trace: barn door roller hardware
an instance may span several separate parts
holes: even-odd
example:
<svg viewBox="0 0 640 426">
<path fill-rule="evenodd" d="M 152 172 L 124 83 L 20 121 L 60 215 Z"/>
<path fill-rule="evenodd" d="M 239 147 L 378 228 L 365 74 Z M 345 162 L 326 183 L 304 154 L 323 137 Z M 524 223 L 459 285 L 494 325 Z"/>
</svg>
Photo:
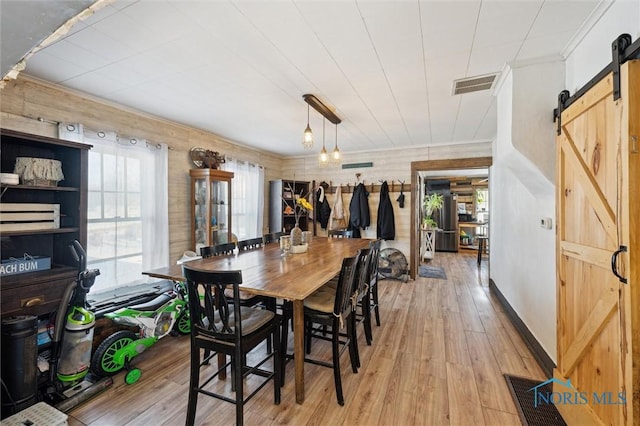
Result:
<svg viewBox="0 0 640 426">
<path fill-rule="evenodd" d="M 566 109 L 574 102 L 587 92 L 597 83 L 610 73 L 613 73 L 613 99 L 616 100 L 620 98 L 620 68 L 626 61 L 634 59 L 640 59 L 640 38 L 632 43 L 632 37 L 628 34 L 622 34 L 612 42 L 612 61 L 593 78 L 581 88 L 571 97 L 568 90 L 563 90 L 558 96 L 558 107 L 554 110 L 553 114 L 554 119 L 557 123 L 557 134 L 561 135 L 561 117 L 562 111 Z"/>
</svg>

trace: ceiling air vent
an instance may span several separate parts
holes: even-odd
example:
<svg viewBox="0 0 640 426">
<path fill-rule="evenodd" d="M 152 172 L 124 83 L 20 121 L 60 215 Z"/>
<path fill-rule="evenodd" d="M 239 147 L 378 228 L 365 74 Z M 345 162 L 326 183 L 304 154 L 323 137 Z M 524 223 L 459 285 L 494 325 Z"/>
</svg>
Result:
<svg viewBox="0 0 640 426">
<path fill-rule="evenodd" d="M 497 74 L 491 74 L 487 75 L 474 77 L 456 80 L 454 80 L 453 94 L 455 95 L 468 93 L 486 90 L 490 90 L 496 80 Z"/>
</svg>

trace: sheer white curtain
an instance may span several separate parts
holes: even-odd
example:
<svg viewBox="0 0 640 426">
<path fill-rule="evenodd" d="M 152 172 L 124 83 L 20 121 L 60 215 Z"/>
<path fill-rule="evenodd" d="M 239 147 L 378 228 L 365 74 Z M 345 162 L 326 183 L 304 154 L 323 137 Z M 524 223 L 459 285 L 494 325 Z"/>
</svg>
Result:
<svg viewBox="0 0 640 426">
<path fill-rule="evenodd" d="M 232 181 L 232 231 L 236 236 L 240 240 L 262 236 L 263 228 L 264 194 L 264 167 L 244 161 L 226 157 L 226 162 L 222 164 L 222 169 L 234 173 L 234 177 Z"/>
<path fill-rule="evenodd" d="M 97 292 L 148 281 L 141 273 L 143 270 L 169 265 L 168 210 L 168 163 L 167 146 L 163 144 L 152 144 L 140 139 L 118 137 L 115 133 L 84 129 L 84 142 L 94 146 L 89 152 L 88 215 L 88 236 L 87 247 L 88 263 L 91 267 L 100 269 L 101 273 L 91 291 Z"/>
</svg>

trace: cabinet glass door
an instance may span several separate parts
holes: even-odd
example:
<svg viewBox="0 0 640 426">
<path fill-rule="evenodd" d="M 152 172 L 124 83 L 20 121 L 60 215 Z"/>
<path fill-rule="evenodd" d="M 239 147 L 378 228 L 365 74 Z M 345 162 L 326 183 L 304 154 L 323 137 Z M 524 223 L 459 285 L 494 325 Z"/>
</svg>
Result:
<svg viewBox="0 0 640 426">
<path fill-rule="evenodd" d="M 228 188 L 229 183 L 225 181 L 210 181 L 211 199 L 210 213 L 211 235 L 211 245 L 221 244 L 229 242 L 228 237 L 229 233 L 227 220 L 229 216 L 228 213 L 229 206 L 228 193 L 229 193 Z"/>
<path fill-rule="evenodd" d="M 219 170 L 203 169 L 190 170 L 192 186 L 192 246 L 198 254 L 201 248 L 231 242 L 231 184 L 233 173 Z"/>
<path fill-rule="evenodd" d="M 207 179 L 194 179 L 194 189 L 195 199 L 193 204 L 195 221 L 194 226 L 194 239 L 197 247 L 202 246 L 207 246 L 207 222 L 209 215 L 207 211 L 207 201 L 209 197 L 207 193 Z"/>
</svg>

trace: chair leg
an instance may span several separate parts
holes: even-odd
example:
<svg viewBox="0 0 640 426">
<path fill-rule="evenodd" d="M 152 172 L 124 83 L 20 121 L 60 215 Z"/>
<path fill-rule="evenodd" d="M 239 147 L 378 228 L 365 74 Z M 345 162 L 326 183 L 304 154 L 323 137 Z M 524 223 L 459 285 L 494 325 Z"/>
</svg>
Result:
<svg viewBox="0 0 640 426">
<path fill-rule="evenodd" d="M 311 339 L 313 324 L 311 321 L 307 321 L 305 325 L 306 328 L 305 331 L 306 344 L 305 345 L 306 349 L 306 353 L 309 354 L 311 353 Z"/>
<path fill-rule="evenodd" d="M 281 390 L 283 379 L 284 381 L 283 356 L 281 350 L 280 334 L 281 328 L 281 323 L 275 322 L 273 330 L 274 352 L 273 356 L 274 380 L 274 404 L 279 405 L 281 401 Z"/>
<path fill-rule="evenodd" d="M 353 373 L 357 373 L 360 363 L 357 344 L 356 327 L 355 315 L 353 312 L 347 322 L 347 336 L 350 359 L 351 364 Z"/>
<path fill-rule="evenodd" d="M 378 289 L 377 284 L 372 287 L 371 293 L 375 312 L 376 324 L 378 326 L 380 326 L 379 304 L 378 301 Z"/>
<path fill-rule="evenodd" d="M 244 399 L 243 390 L 243 373 L 242 356 L 235 355 L 232 364 L 232 378 L 233 380 L 232 391 L 235 391 L 236 417 L 236 425 L 239 426 L 243 425 L 243 403 Z"/>
<path fill-rule="evenodd" d="M 281 386 L 284 386 L 285 381 L 286 359 L 288 347 L 288 325 L 289 321 L 288 317 L 284 316 L 281 328 L 280 351 L 280 355 L 282 360 L 281 365 Z"/>
<path fill-rule="evenodd" d="M 334 329 L 332 340 L 333 363 L 333 367 L 334 377 L 337 399 L 339 405 L 344 406 L 344 399 L 342 390 L 340 370 L 340 362 L 339 355 L 340 357 L 339 344 L 339 326 L 338 321 L 334 319 L 333 329 Z"/>
<path fill-rule="evenodd" d="M 371 315 L 371 306 L 370 302 L 369 295 L 366 295 L 362 301 L 362 306 L 363 322 L 366 341 L 367 345 L 371 346 L 372 342 L 372 338 Z"/>
<path fill-rule="evenodd" d="M 357 324 L 356 313 L 355 311 L 351 314 L 350 321 L 350 325 L 351 331 L 348 330 L 348 335 L 350 340 L 349 344 L 351 344 L 351 339 L 355 344 L 355 368 L 357 373 L 357 368 L 361 367 L 358 344 L 357 343 Z M 350 351 L 350 357 L 352 364 L 352 368 L 354 368 L 354 357 L 351 356 L 351 349 Z"/>
<path fill-rule="evenodd" d="M 198 397 L 200 361 L 200 348 L 192 348 L 191 351 L 190 378 L 187 413 L 186 425 L 190 426 L 194 425 Z"/>
<path fill-rule="evenodd" d="M 270 298 L 266 301 L 265 306 L 265 308 L 270 311 L 276 313 L 276 299 L 274 298 Z M 267 340 L 267 353 L 272 353 L 273 349 L 272 343 L 272 339 Z"/>
</svg>

